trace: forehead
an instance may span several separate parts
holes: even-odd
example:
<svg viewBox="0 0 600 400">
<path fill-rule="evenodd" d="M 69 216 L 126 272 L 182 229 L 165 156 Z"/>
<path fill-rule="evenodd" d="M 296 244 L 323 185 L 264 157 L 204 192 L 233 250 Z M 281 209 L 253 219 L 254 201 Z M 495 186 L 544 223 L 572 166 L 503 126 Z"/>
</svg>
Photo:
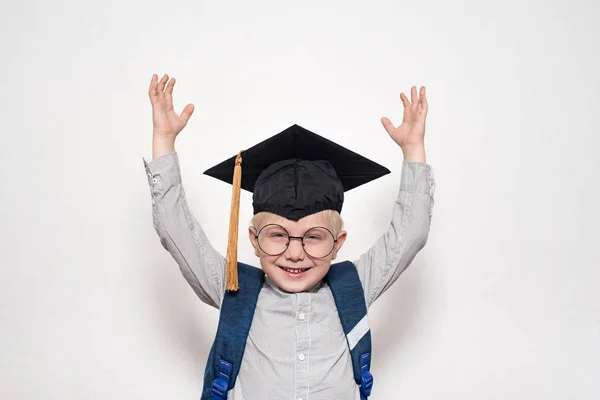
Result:
<svg viewBox="0 0 600 400">
<path fill-rule="evenodd" d="M 270 213 L 266 215 L 263 221 L 262 226 L 269 224 L 277 224 L 283 226 L 289 232 L 293 234 L 297 232 L 303 233 L 310 228 L 317 226 L 323 226 L 328 227 L 328 222 L 323 211 L 321 211 L 302 218 L 297 221 L 291 220 L 275 214 Z"/>
</svg>

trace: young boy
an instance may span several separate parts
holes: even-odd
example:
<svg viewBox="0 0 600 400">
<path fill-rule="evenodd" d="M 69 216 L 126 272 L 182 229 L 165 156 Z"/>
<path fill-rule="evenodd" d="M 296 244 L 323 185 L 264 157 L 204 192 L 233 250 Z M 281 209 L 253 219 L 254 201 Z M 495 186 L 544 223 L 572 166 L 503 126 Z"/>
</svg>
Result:
<svg viewBox="0 0 600 400">
<path fill-rule="evenodd" d="M 270 160 L 257 170 L 253 178 L 247 178 L 248 157 L 243 152 L 241 187 L 254 191 L 255 214 L 248 234 L 266 276 L 260 287 L 234 386 L 220 397 L 213 392 L 212 398 L 247 399 L 295 399 L 300 400 L 365 399 L 369 392 L 357 385 L 356 368 L 350 347 L 367 336 L 366 316 L 360 323 L 362 333 L 357 337 L 344 326 L 339 297 L 334 294 L 329 280 L 331 264 L 347 237 L 340 215 L 343 193 L 350 186 L 338 167 L 356 161 L 355 153 L 341 161 L 304 161 Z M 153 113 L 153 160 L 144 164 L 151 192 L 154 225 L 163 246 L 173 256 L 185 278 L 202 301 L 218 309 L 224 306 L 230 292 L 226 290 L 226 259 L 213 249 L 186 202 L 178 159 L 174 146 L 176 136 L 184 128 L 195 108 L 189 103 L 179 116 L 173 109 L 172 94 L 175 81 L 165 74 L 159 82 L 157 74 L 152 76 L 149 92 Z M 416 87 L 411 87 L 411 101 L 402 93 L 404 116 L 402 124 L 395 128 L 388 118 L 382 118 L 382 124 L 393 140 L 401 147 L 404 156 L 399 193 L 394 206 L 391 224 L 387 232 L 353 264 L 360 280 L 359 287 L 367 308 L 392 285 L 426 243 L 431 220 L 435 182 L 431 167 L 426 163 L 424 141 L 427 104 L 424 86 L 418 97 Z M 303 131 L 312 138 L 314 134 L 294 125 L 285 131 Z M 205 380 L 204 398 L 210 398 L 210 383 Z M 258 160 L 250 160 L 250 169 L 259 164 Z M 287 203 L 293 197 L 297 203 L 290 208 Z M 233 168 L 228 178 L 220 178 L 232 183 Z M 245 282 L 240 274 L 240 295 Z"/>
</svg>

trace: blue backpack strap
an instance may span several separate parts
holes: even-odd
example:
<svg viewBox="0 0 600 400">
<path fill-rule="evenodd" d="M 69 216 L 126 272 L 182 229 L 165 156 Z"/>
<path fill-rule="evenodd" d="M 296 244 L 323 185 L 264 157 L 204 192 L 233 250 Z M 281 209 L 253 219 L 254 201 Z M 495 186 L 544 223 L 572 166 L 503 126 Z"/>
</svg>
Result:
<svg viewBox="0 0 600 400">
<path fill-rule="evenodd" d="M 366 400 L 371 393 L 374 378 L 370 372 L 371 350 L 371 335 L 368 323 L 367 308 L 364 293 L 357 270 L 352 262 L 346 261 L 340 263 L 332 264 L 325 278 L 332 292 L 343 329 L 346 336 L 352 359 L 355 383 L 360 386 L 361 400 Z"/>
<path fill-rule="evenodd" d="M 203 389 L 201 400 L 227 400 L 227 394 L 234 386 L 240 367 L 259 294 L 262 288 L 264 280 L 263 270 L 238 262 L 239 291 L 234 292 L 226 291 L 221 305 L 219 322 L 215 340 L 210 351 L 205 371 Z"/>
</svg>

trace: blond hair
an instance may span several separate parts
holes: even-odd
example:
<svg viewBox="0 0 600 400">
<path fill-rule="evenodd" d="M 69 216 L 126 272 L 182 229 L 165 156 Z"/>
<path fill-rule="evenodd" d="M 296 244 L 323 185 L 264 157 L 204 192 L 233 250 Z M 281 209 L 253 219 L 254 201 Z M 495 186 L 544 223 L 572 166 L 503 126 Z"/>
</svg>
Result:
<svg viewBox="0 0 600 400">
<path fill-rule="evenodd" d="M 331 230 L 335 237 L 343 228 L 343 220 L 341 216 L 337 210 L 324 210 L 317 213 L 322 217 L 322 220 L 327 228 Z M 267 212 L 260 212 L 255 214 L 251 221 L 252 226 L 259 230 L 269 221 L 269 223 L 276 223 L 277 219 L 285 219 L 285 218 L 273 213 Z"/>
</svg>

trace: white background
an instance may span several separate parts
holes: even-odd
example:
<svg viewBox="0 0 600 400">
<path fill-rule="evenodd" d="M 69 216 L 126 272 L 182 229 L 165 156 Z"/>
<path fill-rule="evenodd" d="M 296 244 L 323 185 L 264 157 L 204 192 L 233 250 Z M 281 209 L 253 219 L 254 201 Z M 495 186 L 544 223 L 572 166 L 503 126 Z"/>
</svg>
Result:
<svg viewBox="0 0 600 400">
<path fill-rule="evenodd" d="M 599 3 L 594 1 L 370 1 L 237 2 L 179 1 L 21 1 L 3 5 L 0 42 L 2 46 L 0 259 L 0 399 L 198 399 L 206 360 L 219 315 L 195 297 L 170 255 L 163 249 L 152 226 L 150 193 L 141 157 L 151 157 L 151 106 L 146 92 L 153 73 L 175 76 L 175 110 L 193 102 L 197 109 L 176 143 L 191 209 L 218 250 L 225 253 L 231 186 L 204 175 L 202 171 L 295 123 L 346 146 L 390 168 L 393 173 L 347 194 L 343 214 L 349 234 L 341 259 L 356 259 L 387 229 L 399 182 L 402 154 L 378 121 L 384 115 L 398 125 L 403 117 L 399 92 L 408 93 L 411 85 L 426 85 L 430 104 L 426 137 L 427 162 L 433 167 L 437 183 L 430 239 L 408 270 L 371 310 L 375 385 L 372 399 L 509 399 L 600 399 L 600 269 L 598 128 L 600 121 Z M 240 261 L 257 264 L 246 238 L 241 237 Z M 251 196 L 242 195 L 241 227 L 251 219 Z"/>
</svg>

